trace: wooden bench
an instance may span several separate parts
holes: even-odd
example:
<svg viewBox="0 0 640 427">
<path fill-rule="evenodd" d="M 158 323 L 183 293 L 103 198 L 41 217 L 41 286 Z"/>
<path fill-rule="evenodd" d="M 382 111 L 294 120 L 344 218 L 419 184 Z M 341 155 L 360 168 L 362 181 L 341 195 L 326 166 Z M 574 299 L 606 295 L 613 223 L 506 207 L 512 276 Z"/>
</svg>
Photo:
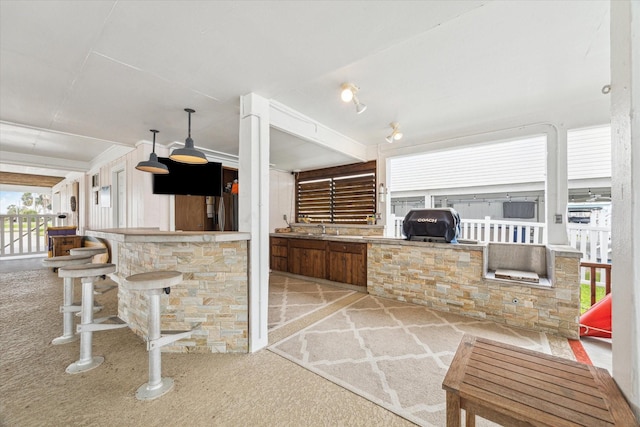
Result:
<svg viewBox="0 0 640 427">
<path fill-rule="evenodd" d="M 546 426 L 550 427 L 577 426 L 639 426 L 628 404 L 607 370 L 561 358 L 465 334 L 441 386 L 446 390 L 447 427 L 459 427 L 461 422 L 461 408 L 466 410 L 466 427 L 474 427 L 476 415 L 506 426 Z"/>
</svg>

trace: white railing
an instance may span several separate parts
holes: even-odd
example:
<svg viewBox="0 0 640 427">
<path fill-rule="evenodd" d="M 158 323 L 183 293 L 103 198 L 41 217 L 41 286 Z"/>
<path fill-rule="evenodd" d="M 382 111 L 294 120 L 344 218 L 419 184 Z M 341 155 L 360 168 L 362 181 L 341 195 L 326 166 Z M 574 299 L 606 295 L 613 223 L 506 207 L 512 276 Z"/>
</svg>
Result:
<svg viewBox="0 0 640 427">
<path fill-rule="evenodd" d="M 31 215 L 0 215 L 0 257 L 38 254 L 47 252 L 47 244 L 45 237 L 47 227 L 53 226 L 56 215 L 48 214 L 33 214 Z"/>
<path fill-rule="evenodd" d="M 531 244 L 543 244 L 545 235 L 544 231 L 545 223 L 499 220 L 492 220 L 489 216 L 482 219 L 463 219 L 461 222 L 461 232 L 460 239 L 471 240 L 476 240 L 482 242 L 496 242 L 511 243 L 515 242 Z M 396 217 L 392 215 L 392 221 L 394 233 L 393 237 L 404 237 L 402 231 L 403 217 Z"/>
<path fill-rule="evenodd" d="M 597 226 L 589 224 L 582 224 L 568 223 L 567 230 L 569 242 L 572 247 L 578 250 L 582 253 L 582 260 L 597 263 L 609 263 L 611 259 L 611 226 Z"/>
</svg>

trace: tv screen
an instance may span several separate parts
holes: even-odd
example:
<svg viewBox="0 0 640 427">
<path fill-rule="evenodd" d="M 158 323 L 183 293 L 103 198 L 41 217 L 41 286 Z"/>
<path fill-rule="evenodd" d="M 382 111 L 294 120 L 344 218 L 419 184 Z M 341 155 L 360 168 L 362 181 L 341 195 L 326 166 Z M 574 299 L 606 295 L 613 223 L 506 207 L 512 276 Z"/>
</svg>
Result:
<svg viewBox="0 0 640 427">
<path fill-rule="evenodd" d="M 174 161 L 168 158 L 159 157 L 158 161 L 164 164 L 168 167 L 169 173 L 164 175 L 153 174 L 153 194 L 162 194 L 212 196 L 220 197 L 222 194 L 222 163 L 210 162 L 206 164 L 187 164 Z"/>
</svg>

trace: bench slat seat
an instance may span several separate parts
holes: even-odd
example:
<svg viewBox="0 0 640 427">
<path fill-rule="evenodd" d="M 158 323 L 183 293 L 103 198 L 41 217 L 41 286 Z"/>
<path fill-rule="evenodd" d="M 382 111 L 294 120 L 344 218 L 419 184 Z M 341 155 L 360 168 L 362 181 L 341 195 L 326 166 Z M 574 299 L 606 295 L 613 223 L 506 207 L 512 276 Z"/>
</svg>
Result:
<svg viewBox="0 0 640 427">
<path fill-rule="evenodd" d="M 447 393 L 447 426 L 460 427 L 460 409 L 466 409 L 466 427 L 474 427 L 476 415 L 504 425 L 523 426 L 567 427 L 586 426 L 594 427 L 639 426 L 624 397 L 608 372 L 604 369 L 490 340 L 464 335 L 442 384 Z"/>
</svg>

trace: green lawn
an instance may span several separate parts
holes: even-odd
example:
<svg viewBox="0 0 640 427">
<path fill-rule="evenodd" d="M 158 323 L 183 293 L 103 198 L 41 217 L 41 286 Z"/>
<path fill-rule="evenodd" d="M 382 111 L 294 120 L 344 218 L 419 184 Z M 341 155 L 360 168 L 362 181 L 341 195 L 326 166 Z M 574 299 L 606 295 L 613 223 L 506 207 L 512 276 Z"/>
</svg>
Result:
<svg viewBox="0 0 640 427">
<path fill-rule="evenodd" d="M 583 313 L 591 307 L 590 298 L 590 284 L 581 284 L 581 314 Z M 605 295 L 605 291 L 604 287 L 598 286 L 596 288 L 596 302 L 603 298 Z"/>
</svg>

